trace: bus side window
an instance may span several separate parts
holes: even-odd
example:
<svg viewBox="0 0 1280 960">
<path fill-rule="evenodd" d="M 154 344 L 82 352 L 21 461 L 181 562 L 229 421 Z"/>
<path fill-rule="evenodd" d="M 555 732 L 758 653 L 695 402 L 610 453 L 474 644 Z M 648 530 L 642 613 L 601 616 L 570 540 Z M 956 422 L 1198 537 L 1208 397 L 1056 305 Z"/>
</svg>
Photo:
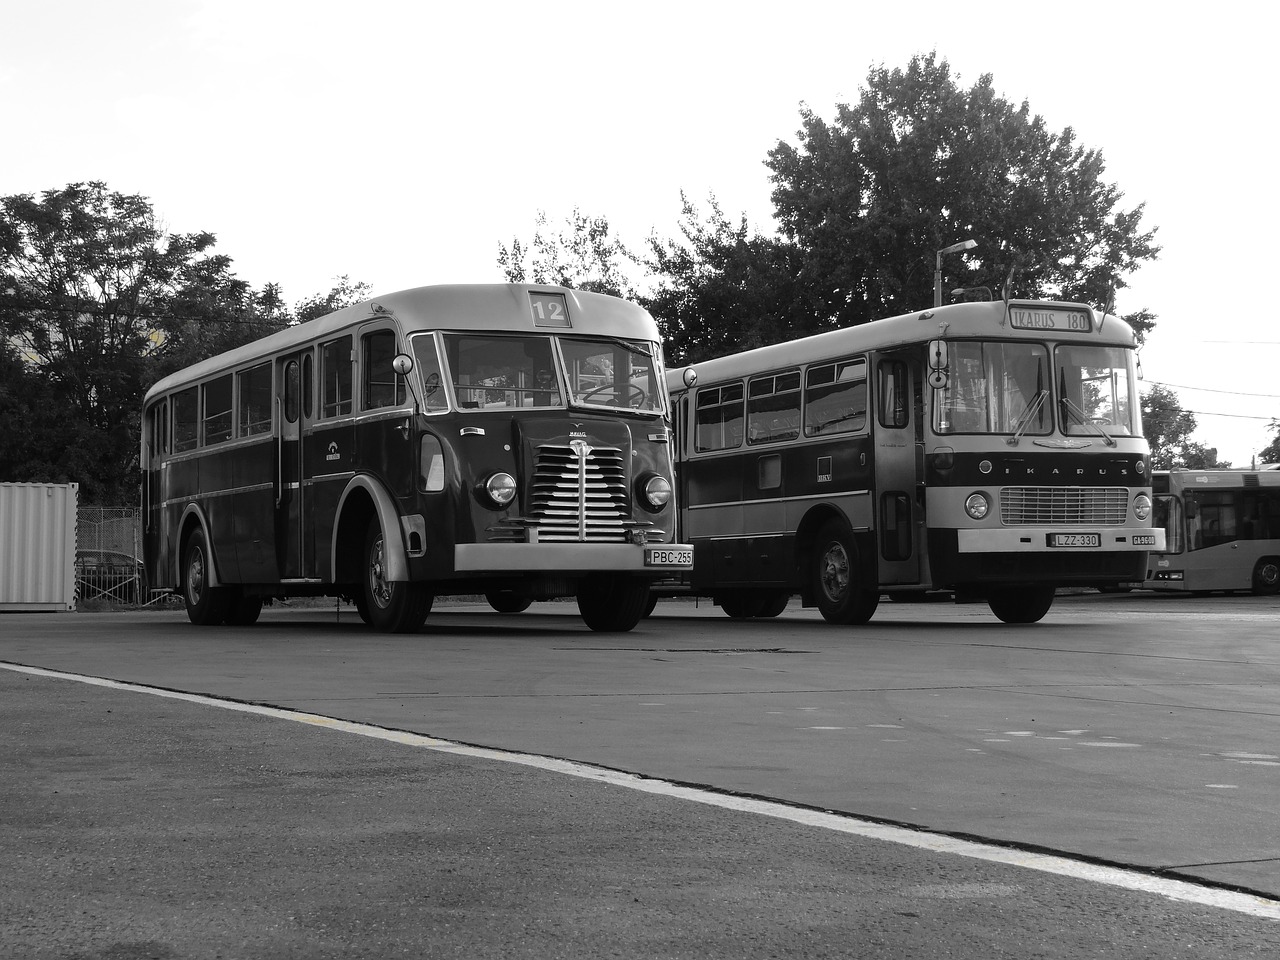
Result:
<svg viewBox="0 0 1280 960">
<path fill-rule="evenodd" d="M 321 410 L 321 417 L 328 418 L 350 414 L 352 410 L 352 336 L 347 336 L 321 345 L 321 373 L 323 385 L 323 400 Z"/>
<path fill-rule="evenodd" d="M 218 378 L 202 386 L 204 412 L 203 423 L 203 438 L 205 444 L 214 444 L 230 439 L 233 427 L 232 418 L 232 378 L 230 374 Z"/>
<path fill-rule="evenodd" d="M 748 417 L 748 444 L 794 439 L 799 436 L 800 412 L 800 375 L 798 370 L 784 373 L 755 378 L 749 382 Z"/>
<path fill-rule="evenodd" d="M 736 448 L 742 445 L 744 414 L 744 390 L 742 382 L 699 390 L 696 403 L 695 446 L 696 451 L 709 451 Z"/>
<path fill-rule="evenodd" d="M 381 330 L 362 336 L 362 360 L 363 384 L 362 407 L 367 410 L 390 406 L 397 406 L 405 402 L 405 381 L 394 372 L 392 365 L 396 352 L 396 333 L 391 330 Z"/>
<path fill-rule="evenodd" d="M 804 397 L 804 436 L 809 437 L 865 430 L 867 410 L 866 363 L 861 358 L 808 368 L 806 375 Z"/>
<path fill-rule="evenodd" d="M 880 422 L 883 426 L 891 428 L 901 428 L 907 426 L 909 421 L 908 380 L 906 363 L 899 360 L 882 360 L 878 366 L 878 413 Z"/>
<path fill-rule="evenodd" d="M 195 449 L 199 441 L 199 409 L 197 388 L 193 387 L 173 395 L 173 448 L 176 453 Z"/>
<path fill-rule="evenodd" d="M 272 423 L 272 366 L 270 361 L 239 372 L 238 412 L 239 436 L 246 437 L 270 431 Z"/>
</svg>

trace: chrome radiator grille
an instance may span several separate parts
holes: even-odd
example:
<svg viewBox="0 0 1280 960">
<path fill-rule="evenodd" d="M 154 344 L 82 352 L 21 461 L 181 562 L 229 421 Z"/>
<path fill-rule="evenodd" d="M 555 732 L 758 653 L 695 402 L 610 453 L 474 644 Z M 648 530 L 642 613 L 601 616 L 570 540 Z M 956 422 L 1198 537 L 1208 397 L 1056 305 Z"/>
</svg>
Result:
<svg viewBox="0 0 1280 960">
<path fill-rule="evenodd" d="M 1128 517 L 1130 494 L 1128 488 L 1070 487 L 1006 487 L 1000 493 L 1001 523 L 1012 525 L 1123 525 Z"/>
<path fill-rule="evenodd" d="M 537 449 L 529 506 L 529 518 L 537 523 L 539 541 L 625 542 L 626 524 L 629 519 L 627 485 L 623 454 L 618 448 L 594 448 L 576 441 L 569 445 L 545 445 Z"/>
</svg>

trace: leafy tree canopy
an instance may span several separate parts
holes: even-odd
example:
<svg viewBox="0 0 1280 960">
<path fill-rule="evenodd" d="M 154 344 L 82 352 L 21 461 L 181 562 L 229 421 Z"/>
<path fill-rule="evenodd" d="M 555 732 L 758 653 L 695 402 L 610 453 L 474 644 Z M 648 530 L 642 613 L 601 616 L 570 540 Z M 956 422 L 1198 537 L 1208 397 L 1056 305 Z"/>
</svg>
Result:
<svg viewBox="0 0 1280 960">
<path fill-rule="evenodd" d="M 1216 448 L 1207 447 L 1190 439 L 1197 426 L 1195 415 L 1183 409 L 1176 393 L 1167 387 L 1156 384 L 1142 398 L 1142 415 L 1145 434 L 1151 449 L 1151 468 L 1156 469 L 1188 468 L 1194 469 L 1229 468 L 1231 463 L 1218 461 Z"/>
<path fill-rule="evenodd" d="M 140 405 L 147 387 L 167 373 L 279 329 L 292 320 L 275 284 L 256 292 L 233 274 L 231 258 L 213 253 L 214 234 L 165 232 L 146 197 L 113 192 L 99 181 L 0 199 L 0 385 L 0 480 L 79 483 L 86 503 L 135 503 L 138 483 L 137 459 Z"/>
<path fill-rule="evenodd" d="M 999 297 L 1008 281 L 1011 296 L 1076 300 L 1105 307 L 1135 268 L 1158 255 L 1153 229 L 1142 228 L 1142 205 L 1122 210 L 1120 189 L 1104 181 L 1101 151 L 1080 146 L 1071 127 L 1054 134 L 1025 102 L 1016 106 L 995 94 L 989 74 L 966 90 L 959 85 L 946 61 L 932 54 L 914 57 L 906 69 L 872 68 L 857 104 L 840 104 L 830 123 L 804 107 L 796 144 L 780 141 L 767 157 L 778 232 L 774 237 L 752 235 L 744 223 L 730 224 L 713 200 L 709 219 L 701 224 L 685 199 L 680 239 L 650 238 L 645 261 L 657 290 L 642 300 L 666 327 L 675 362 L 689 362 L 761 342 L 771 342 L 924 308 L 932 304 L 935 252 L 959 240 L 974 239 L 979 246 L 967 256 L 945 258 L 946 288 L 987 286 Z M 1144 309 L 1126 317 L 1142 333 L 1152 328 L 1154 316 Z"/>
<path fill-rule="evenodd" d="M 511 247 L 500 244 L 497 262 L 508 282 L 558 285 L 634 299 L 635 292 L 623 265 L 633 263 L 635 258 L 612 233 L 607 218 L 588 216 L 575 207 L 562 230 L 553 228 L 543 210 L 538 213 L 534 237 L 528 244 L 514 238 Z"/>
</svg>

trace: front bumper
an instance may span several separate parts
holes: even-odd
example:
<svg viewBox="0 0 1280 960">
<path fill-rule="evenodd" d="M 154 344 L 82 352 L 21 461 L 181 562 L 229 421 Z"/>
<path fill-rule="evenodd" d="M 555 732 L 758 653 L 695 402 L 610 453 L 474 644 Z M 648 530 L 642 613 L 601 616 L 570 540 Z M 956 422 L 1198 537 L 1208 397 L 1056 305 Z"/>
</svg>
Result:
<svg viewBox="0 0 1280 960">
<path fill-rule="evenodd" d="M 693 546 L 686 544 L 652 544 L 644 545 L 605 543 L 554 542 L 550 543 L 484 543 L 455 545 L 454 566 L 456 572 L 497 574 L 524 573 L 550 574 L 629 573 L 659 577 L 674 571 L 689 570 L 693 568 Z"/>
</svg>

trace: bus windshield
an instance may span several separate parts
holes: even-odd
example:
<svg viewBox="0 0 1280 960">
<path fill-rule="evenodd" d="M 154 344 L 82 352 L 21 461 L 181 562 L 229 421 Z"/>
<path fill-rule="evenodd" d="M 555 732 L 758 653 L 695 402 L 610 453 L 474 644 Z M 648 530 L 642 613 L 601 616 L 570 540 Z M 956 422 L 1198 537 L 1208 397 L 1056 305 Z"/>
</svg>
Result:
<svg viewBox="0 0 1280 960">
<path fill-rule="evenodd" d="M 1037 343 L 994 341 L 951 341 L 948 383 L 939 390 L 933 423 L 938 434 L 980 434 L 1045 435 L 1054 432 L 1056 406 L 1059 430 L 1069 435 L 1141 436 L 1130 368 L 1130 350 L 1092 345 L 1058 345 L 1051 370 L 1047 346 Z"/>
<path fill-rule="evenodd" d="M 461 410 L 550 406 L 565 407 L 565 397 L 576 406 L 635 412 L 663 412 L 662 370 L 653 345 L 642 341 L 541 336 L 511 336 L 457 333 L 443 336 L 455 396 Z M 553 340 L 563 361 L 563 368 L 557 363 Z M 419 350 L 420 364 L 425 351 Z"/>
<path fill-rule="evenodd" d="M 594 407 L 650 413 L 659 413 L 663 411 L 664 377 L 658 352 L 653 345 L 646 342 L 610 338 L 598 339 L 560 337 L 559 343 L 568 373 L 569 395 L 574 406 Z"/>
<path fill-rule="evenodd" d="M 1059 415 L 1063 433 L 1070 435 L 1102 432 L 1107 435 L 1142 436 L 1138 408 L 1133 395 L 1133 379 L 1130 375 L 1131 351 L 1122 348 L 1091 345 L 1058 346 L 1055 352 Z"/>
</svg>

